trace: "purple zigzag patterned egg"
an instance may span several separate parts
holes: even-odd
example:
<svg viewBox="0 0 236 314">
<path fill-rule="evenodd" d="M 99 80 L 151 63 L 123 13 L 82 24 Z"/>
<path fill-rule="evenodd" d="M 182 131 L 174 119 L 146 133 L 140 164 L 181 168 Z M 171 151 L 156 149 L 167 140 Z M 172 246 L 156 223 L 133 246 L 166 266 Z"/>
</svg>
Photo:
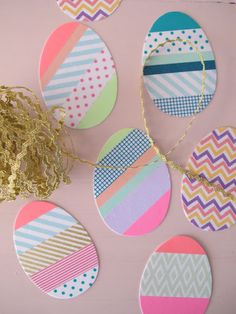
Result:
<svg viewBox="0 0 236 314">
<path fill-rule="evenodd" d="M 79 296 L 92 287 L 97 277 L 99 268 L 99 263 L 95 245 L 88 233 L 82 225 L 63 209 L 51 203 L 47 202 L 35 201 L 24 206 L 20 211 L 16 219 L 14 229 L 14 240 L 17 257 L 24 271 L 30 280 L 42 291 L 52 297 L 62 299 L 70 299 Z"/>
<path fill-rule="evenodd" d="M 96 32 L 87 26 L 76 22 L 71 22 L 62 25 L 52 32 L 45 44 L 40 61 L 40 82 L 42 94 L 46 105 L 49 109 L 56 106 L 64 108 L 65 112 L 65 125 L 71 128 L 84 129 L 93 127 L 103 122 L 111 112 L 116 102 L 117 90 L 117 75 L 114 61 L 108 48 L 104 42 Z M 61 118 L 60 110 L 55 110 L 55 116 L 58 120 Z"/>
<path fill-rule="evenodd" d="M 116 133 L 106 142 L 99 155 L 98 160 L 98 164 L 102 165 L 135 167 L 133 168 L 122 168 L 116 169 L 96 168 L 94 172 L 94 194 L 96 203 L 101 217 L 107 226 L 113 231 L 120 235 L 129 236 L 143 235 L 157 228 L 162 222 L 167 214 L 171 192 L 171 187 L 168 169 L 164 162 L 159 160 L 146 135 L 141 130 L 129 128 L 120 130 Z"/>
<path fill-rule="evenodd" d="M 119 6 L 122 0 L 57 0 L 57 3 L 61 10 L 66 14 L 72 18 L 78 21 L 88 22 L 93 21 L 98 21 L 103 19 L 111 15 Z"/>
<path fill-rule="evenodd" d="M 210 182 L 236 197 L 236 129 L 229 127 L 222 127 L 216 129 L 202 139 L 196 147 L 187 164 L 187 168 L 191 171 L 206 179 Z M 182 181 L 182 202 L 184 211 L 187 218 L 192 224 L 204 230 L 213 231 L 223 230 L 229 228 L 236 223 L 236 201 L 215 190 L 214 188 L 206 186 L 198 180 L 190 179 L 184 174 Z"/>
</svg>

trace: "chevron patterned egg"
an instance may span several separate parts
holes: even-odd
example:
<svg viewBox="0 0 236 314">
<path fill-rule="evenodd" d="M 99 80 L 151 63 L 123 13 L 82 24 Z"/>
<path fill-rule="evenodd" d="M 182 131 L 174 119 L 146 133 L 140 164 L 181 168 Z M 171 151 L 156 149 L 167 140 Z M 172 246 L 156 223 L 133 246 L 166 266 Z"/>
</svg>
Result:
<svg viewBox="0 0 236 314">
<path fill-rule="evenodd" d="M 206 179 L 210 182 L 236 197 L 236 129 L 229 127 L 222 127 L 215 130 L 202 139 L 193 152 L 187 164 L 187 168 L 191 171 Z M 236 223 L 236 201 L 231 199 L 220 192 L 215 191 L 214 187 L 207 187 L 202 183 L 193 179 L 189 179 L 185 174 L 182 180 L 182 202 L 184 211 L 187 218 L 193 225 L 208 231 L 215 231 L 227 229 Z"/>
<path fill-rule="evenodd" d="M 144 84 L 154 103 L 160 110 L 170 115 L 181 117 L 191 116 L 205 109 L 212 99 L 216 88 L 216 79 L 217 77 L 215 59 L 209 40 L 207 36 L 199 24 L 189 16 L 181 12 L 168 12 L 157 19 L 149 31 L 146 37 L 143 50 L 143 63 L 145 63 L 144 72 Z M 150 58 L 146 63 L 146 58 L 155 47 L 157 48 Z M 206 71 L 206 78 L 204 84 L 204 79 L 203 66 L 202 62 L 204 62 Z M 202 98 L 202 87 L 203 83 L 205 87 L 204 96 Z M 168 40 L 175 40 L 171 42 L 165 42 Z M 157 46 L 161 44 L 165 44 L 162 46 Z"/>
<path fill-rule="evenodd" d="M 151 231 L 162 223 L 165 217 L 168 209 L 171 190 L 169 174 L 166 165 L 157 158 L 155 151 L 152 147 L 147 137 L 141 130 L 128 128 L 121 130 L 113 135 L 107 142 L 102 149 L 98 158 L 99 165 L 107 165 L 120 168 L 116 169 L 96 168 L 94 172 L 94 193 L 97 206 L 100 214 L 106 225 L 113 231 L 120 235 L 129 236 L 141 235 Z M 118 166 L 130 166 L 135 167 L 129 169 Z"/>
<path fill-rule="evenodd" d="M 143 314 L 168 314 L 172 313 L 179 314 L 204 314 L 208 306 L 210 300 L 212 289 L 212 281 L 211 268 L 206 253 L 199 243 L 191 238 L 186 236 L 177 236 L 172 238 L 158 247 L 156 249 L 150 257 L 146 265 L 141 279 L 140 288 L 140 304 Z"/>
<path fill-rule="evenodd" d="M 14 231 L 14 240 L 17 257 L 24 271 L 30 280 L 41 290 L 52 297 L 62 299 L 70 299 L 78 296 L 82 294 L 92 286 L 96 280 L 99 268 L 99 262 L 95 246 L 91 238 L 88 233 L 82 225 L 63 209 L 51 203 L 47 202 L 36 201 L 28 204 L 20 210 L 15 222 Z"/>
<path fill-rule="evenodd" d="M 103 19 L 111 15 L 119 6 L 122 0 L 67 0 L 57 0 L 57 3 L 62 11 L 66 14 L 72 18 L 77 20 L 78 21 L 90 22 L 91 21 L 98 21 Z"/>
<path fill-rule="evenodd" d="M 110 113 L 115 105 L 117 93 L 117 76 L 114 62 L 109 50 L 104 42 L 95 31 L 85 25 L 75 22 L 70 22 L 62 25 L 51 34 L 46 42 L 41 56 L 40 65 L 40 81 L 42 94 L 47 107 L 59 106 L 65 108 L 65 123 L 68 127 L 81 129 L 94 127 L 102 122 Z M 56 110 L 55 115 L 58 120 L 61 116 L 59 110 Z"/>
</svg>

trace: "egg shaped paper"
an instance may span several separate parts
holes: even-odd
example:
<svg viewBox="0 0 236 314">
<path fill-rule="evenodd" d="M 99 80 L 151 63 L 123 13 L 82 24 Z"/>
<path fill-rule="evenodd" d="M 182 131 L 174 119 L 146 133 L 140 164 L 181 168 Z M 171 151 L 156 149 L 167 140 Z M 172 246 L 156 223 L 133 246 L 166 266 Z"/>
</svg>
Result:
<svg viewBox="0 0 236 314">
<path fill-rule="evenodd" d="M 57 106 L 63 107 L 65 111 L 65 123 L 67 127 L 80 129 L 90 128 L 100 124 L 110 113 L 115 105 L 117 93 L 117 76 L 114 62 L 109 50 L 104 42 L 95 31 L 85 25 L 74 22 L 70 22 L 62 25 L 51 34 L 46 42 L 41 56 L 40 65 L 40 77 L 41 89 L 44 100 L 48 109 Z M 59 109 L 56 112 L 56 118 L 60 119 Z"/>
<path fill-rule="evenodd" d="M 69 16 L 74 19 L 78 21 L 90 22 L 91 21 L 98 21 L 103 19 L 111 15 L 119 6 L 122 0 L 66 0 L 57 0 L 57 3 L 62 11 Z"/>
<path fill-rule="evenodd" d="M 206 179 L 210 182 L 236 197 L 236 129 L 229 127 L 223 127 L 214 130 L 199 142 L 191 156 L 187 164 L 187 168 L 191 171 Z M 228 197 L 223 195 L 222 192 L 218 192 L 212 187 L 208 187 L 196 180 L 190 179 L 184 174 L 182 181 L 182 202 L 184 211 L 187 218 L 193 225 L 208 231 L 217 231 L 229 228 L 236 223 L 236 201 L 232 200 Z"/>
<path fill-rule="evenodd" d="M 199 243 L 191 238 L 186 236 L 176 236 L 159 246 L 151 255 L 146 265 L 141 279 L 140 290 L 140 304 L 143 314 L 192 314 L 204 314 L 208 306 L 210 300 L 212 289 L 212 281 L 211 268 L 206 253 Z"/>
<path fill-rule="evenodd" d="M 165 164 L 157 158 L 155 151 L 152 147 L 146 135 L 138 129 L 127 128 L 121 130 L 113 135 L 102 148 L 97 161 L 99 165 L 105 166 L 122 167 L 117 169 L 96 168 L 94 172 L 94 190 L 95 200 L 100 214 L 106 225 L 113 231 L 120 235 L 129 236 L 133 236 L 142 235 L 149 232 L 158 227 L 165 217 L 168 209 L 171 189 L 168 170 Z"/>
<path fill-rule="evenodd" d="M 157 19 L 149 31 L 146 37 L 143 50 L 144 76 L 144 83 L 146 88 L 156 107 L 167 114 L 180 117 L 192 116 L 206 108 L 212 99 L 216 88 L 216 80 L 217 76 L 215 58 L 208 38 L 202 28 L 196 21 L 186 14 L 181 12 L 168 12 Z M 206 73 L 205 83 L 203 77 L 203 66 L 201 62 L 201 57 L 204 61 Z M 147 57 L 154 48 L 157 47 L 156 51 L 152 54 L 150 60 L 145 62 Z M 171 43 L 165 43 L 168 39 L 175 40 L 179 37 L 183 42 L 175 41 Z M 202 87 L 203 83 L 205 88 L 204 92 L 204 96 L 202 99 Z M 159 44 L 164 44 L 164 47 L 158 47 Z M 187 42 L 183 40 L 191 41 Z"/>
<path fill-rule="evenodd" d="M 97 276 L 99 268 L 99 262 L 95 246 L 90 236 L 82 225 L 63 209 L 49 202 L 45 202 L 35 201 L 22 208 L 17 216 L 14 228 L 14 239 L 17 256 L 20 263 L 24 271 L 30 280 L 41 290 L 52 297 L 62 299 L 70 299 L 80 295 L 93 286 Z"/>
</svg>

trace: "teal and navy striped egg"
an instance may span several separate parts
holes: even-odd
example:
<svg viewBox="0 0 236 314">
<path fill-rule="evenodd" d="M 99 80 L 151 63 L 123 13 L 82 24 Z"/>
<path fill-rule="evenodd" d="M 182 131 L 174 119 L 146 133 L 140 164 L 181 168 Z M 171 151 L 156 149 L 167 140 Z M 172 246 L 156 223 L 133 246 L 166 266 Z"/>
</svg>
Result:
<svg viewBox="0 0 236 314">
<path fill-rule="evenodd" d="M 123 129 L 116 133 L 109 139 L 100 152 L 97 163 L 103 166 L 107 165 L 115 167 L 119 167 L 118 169 L 96 168 L 94 172 L 94 190 L 95 200 L 101 217 L 107 226 L 113 231 L 120 235 L 130 236 L 141 235 L 151 231 L 160 225 L 164 219 L 168 209 L 171 191 L 170 180 L 167 166 L 163 162 L 159 160 L 146 135 L 141 131 L 137 129 Z M 123 166 L 133 167 L 128 169 Z"/>
<path fill-rule="evenodd" d="M 213 51 L 208 38 L 199 24 L 188 15 L 181 12 L 168 12 L 157 19 L 149 31 L 146 37 L 143 50 L 144 78 L 145 86 L 153 101 L 156 107 L 162 111 L 170 115 L 181 117 L 191 116 L 204 110 L 212 100 L 216 87 L 217 76 L 215 58 Z M 155 50 L 148 61 L 145 60 L 153 49 Z M 204 81 L 203 63 L 204 61 L 206 77 Z M 165 43 L 169 40 L 175 40 L 172 42 Z M 162 46 L 157 46 L 160 44 L 165 44 Z"/>
</svg>

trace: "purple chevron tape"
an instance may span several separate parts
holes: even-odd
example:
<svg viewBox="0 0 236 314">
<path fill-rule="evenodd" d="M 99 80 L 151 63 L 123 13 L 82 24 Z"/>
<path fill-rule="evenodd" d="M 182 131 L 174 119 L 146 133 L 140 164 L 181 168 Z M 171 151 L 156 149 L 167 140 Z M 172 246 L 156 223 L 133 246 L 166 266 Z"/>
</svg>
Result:
<svg viewBox="0 0 236 314">
<path fill-rule="evenodd" d="M 230 193 L 236 197 L 236 129 L 229 127 L 222 127 L 214 130 L 204 138 L 200 142 L 196 147 L 187 164 L 187 168 L 201 177 L 205 178 L 210 182 Z M 207 187 L 203 184 L 184 175 L 182 182 L 182 203 L 185 214 L 188 220 L 194 225 L 204 230 L 215 231 L 227 229 L 236 223 L 236 201 L 230 198 L 226 199 L 222 192 L 216 192 L 213 187 Z"/>
<path fill-rule="evenodd" d="M 88 22 L 93 21 L 98 21 L 108 17 L 109 16 L 115 12 L 115 11 L 119 6 L 122 0 L 92 0 L 94 1 L 88 0 L 57 0 L 57 3 L 61 10 L 66 14 L 72 18 L 78 21 Z"/>
<path fill-rule="evenodd" d="M 200 160 L 206 156 L 208 157 L 208 158 L 213 164 L 218 161 L 222 159 L 223 159 L 227 166 L 236 165 L 236 160 L 234 159 L 231 161 L 230 162 L 225 154 L 221 154 L 215 158 L 212 155 L 209 151 L 204 151 L 203 153 L 199 154 L 198 154 L 195 152 L 193 152 L 193 156 L 196 160 Z"/>
</svg>

